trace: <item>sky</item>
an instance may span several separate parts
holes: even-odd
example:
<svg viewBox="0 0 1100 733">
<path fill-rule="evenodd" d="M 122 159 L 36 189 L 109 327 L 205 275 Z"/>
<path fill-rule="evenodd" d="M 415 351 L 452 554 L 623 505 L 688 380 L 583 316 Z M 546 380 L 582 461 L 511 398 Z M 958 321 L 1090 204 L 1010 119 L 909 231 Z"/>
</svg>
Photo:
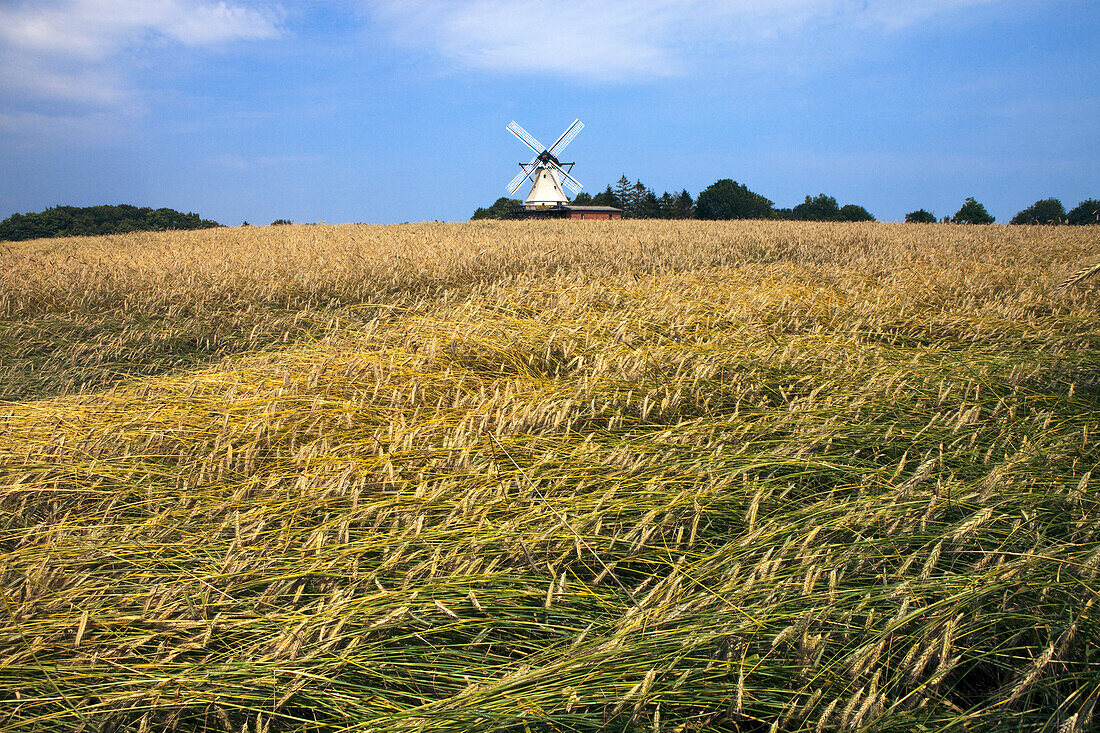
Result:
<svg viewBox="0 0 1100 733">
<path fill-rule="evenodd" d="M 686 189 L 695 195 L 717 180 L 730 177 L 785 208 L 821 192 L 863 206 L 881 220 L 899 220 L 918 207 L 949 216 L 973 195 L 1002 223 L 1040 198 L 1058 197 L 1069 209 L 1085 198 L 1100 198 L 1100 2 L 1089 0 L 336 0 L 0 0 L 0 218 L 59 205 L 131 204 L 191 211 L 223 223 L 460 221 L 496 200 L 531 153 L 504 128 L 513 119 L 548 146 L 577 117 L 587 125 L 562 156 L 592 194 L 625 175 L 660 192 Z"/>
</svg>

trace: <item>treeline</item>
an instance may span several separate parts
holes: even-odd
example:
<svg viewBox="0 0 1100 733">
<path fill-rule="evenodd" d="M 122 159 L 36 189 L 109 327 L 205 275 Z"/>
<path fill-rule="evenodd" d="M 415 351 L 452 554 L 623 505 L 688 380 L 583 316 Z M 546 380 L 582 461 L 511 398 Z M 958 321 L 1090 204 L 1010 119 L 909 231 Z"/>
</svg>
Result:
<svg viewBox="0 0 1100 733">
<path fill-rule="evenodd" d="M 187 230 L 217 227 L 222 225 L 215 221 L 202 219 L 195 213 L 184 213 L 168 208 L 153 209 L 148 207 L 139 208 L 131 205 L 103 205 L 89 207 L 57 206 L 38 213 L 14 214 L 0 223 L 0 240 L 17 241 L 40 238 L 88 235 L 100 235 L 144 231 Z"/>
<path fill-rule="evenodd" d="M 651 219 L 680 219 L 693 218 L 696 204 L 690 193 L 685 189 L 678 193 L 665 192 L 660 196 L 640 181 L 632 183 L 623 175 L 614 187 L 608 185 L 604 191 L 593 195 L 581 192 L 570 202 L 575 205 L 611 206 L 622 209 L 624 218 Z"/>
<path fill-rule="evenodd" d="M 1085 199 L 1068 213 L 1058 198 L 1047 198 L 1039 201 L 1019 212 L 1010 220 L 1011 225 L 1079 225 L 1100 224 L 1100 199 Z M 995 219 L 981 203 L 971 197 L 966 199 L 961 209 L 951 217 L 938 218 L 932 213 L 923 208 L 906 214 L 905 221 L 909 223 L 934 223 L 938 221 L 965 224 L 993 224 Z"/>
<path fill-rule="evenodd" d="M 923 208 L 906 214 L 905 223 L 935 223 L 939 220 L 943 223 L 968 224 L 991 224 L 995 222 L 995 217 L 988 213 L 983 204 L 977 201 L 972 197 L 967 197 L 962 206 L 952 217 L 944 217 L 940 220 L 932 213 Z"/>
<path fill-rule="evenodd" d="M 608 185 L 604 191 L 593 195 L 581 191 L 570 203 L 574 205 L 610 206 L 622 209 L 624 218 L 645 219 L 773 219 L 803 221 L 850 222 L 875 221 L 875 217 L 863 207 L 855 204 L 839 205 L 834 197 L 823 194 L 805 197 L 803 202 L 791 208 L 777 208 L 771 200 L 730 179 L 719 180 L 700 193 L 695 200 L 686 189 L 678 193 L 665 192 L 659 196 L 641 181 L 630 182 L 624 174 L 614 186 Z M 1036 202 L 1013 217 L 1010 224 L 1100 224 L 1100 199 L 1087 199 L 1068 212 L 1057 198 L 1050 198 Z M 995 219 L 981 203 L 969 196 L 954 215 L 940 218 L 923 208 L 907 213 L 904 221 L 912 223 L 993 224 Z M 503 197 L 487 208 L 478 208 L 471 219 L 498 219 L 523 217 L 522 201 Z"/>
<path fill-rule="evenodd" d="M 685 188 L 678 193 L 665 192 L 660 195 L 640 181 L 631 182 L 624 174 L 614 186 L 608 185 L 605 190 L 593 195 L 582 191 L 570 203 L 574 205 L 610 206 L 622 209 L 624 218 L 639 219 L 778 219 L 808 221 L 875 221 L 874 217 L 864 208 L 855 204 L 839 205 L 835 198 L 824 194 L 806 197 L 803 203 L 791 208 L 776 208 L 773 202 L 761 195 L 751 191 L 745 185 L 729 179 L 719 180 L 700 193 L 696 200 Z M 522 201 L 500 197 L 491 207 L 477 209 L 471 219 L 502 218 L 516 218 L 522 216 Z"/>
<path fill-rule="evenodd" d="M 1094 199 L 1087 199 L 1081 202 L 1073 209 L 1067 212 L 1058 198 L 1050 198 L 1038 201 L 1031 206 L 1017 213 L 1010 223 L 1020 225 L 1057 225 L 1061 224 L 1078 225 L 1100 224 L 1100 200 Z"/>
</svg>

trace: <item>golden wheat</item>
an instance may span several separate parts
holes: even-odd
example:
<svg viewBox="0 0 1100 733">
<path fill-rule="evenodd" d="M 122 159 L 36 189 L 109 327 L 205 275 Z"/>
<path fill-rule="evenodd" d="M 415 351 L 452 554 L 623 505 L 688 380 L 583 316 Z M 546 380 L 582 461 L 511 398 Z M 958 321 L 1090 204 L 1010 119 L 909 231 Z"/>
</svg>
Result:
<svg viewBox="0 0 1100 733">
<path fill-rule="evenodd" d="M 0 276 L 0 593 L 0 717 L 9 728 L 498 730 L 907 729 L 969 725 L 1087 728 L 1100 686 L 1092 654 L 1100 639 L 1094 615 L 1100 532 L 1095 486 L 1100 331 L 1094 290 L 1056 288 L 1070 270 L 1100 253 L 1098 229 L 627 221 L 611 223 L 531 222 L 229 229 L 16 243 Z"/>
</svg>

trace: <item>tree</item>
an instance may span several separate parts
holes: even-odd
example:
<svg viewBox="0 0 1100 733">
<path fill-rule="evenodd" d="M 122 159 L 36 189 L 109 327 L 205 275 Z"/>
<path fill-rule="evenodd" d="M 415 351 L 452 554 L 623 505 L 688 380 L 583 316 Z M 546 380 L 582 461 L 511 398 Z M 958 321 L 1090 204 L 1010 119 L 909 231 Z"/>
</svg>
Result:
<svg viewBox="0 0 1100 733">
<path fill-rule="evenodd" d="M 616 193 L 622 202 L 623 214 L 624 218 L 650 218 L 649 214 L 653 203 L 646 198 L 653 193 L 639 180 L 631 184 L 624 176 L 616 183 Z"/>
<path fill-rule="evenodd" d="M 875 217 L 867 211 L 864 207 L 853 204 L 848 204 L 840 208 L 839 214 L 840 221 L 851 222 L 875 221 Z"/>
<path fill-rule="evenodd" d="M 587 205 L 592 205 L 593 197 L 586 192 L 580 192 L 572 199 L 571 203 L 578 206 Z"/>
<path fill-rule="evenodd" d="M 692 218 L 695 210 L 695 202 L 689 192 L 684 188 L 677 197 L 677 218 Z"/>
<path fill-rule="evenodd" d="M 487 219 L 503 219 L 516 218 L 520 209 L 522 208 L 522 202 L 518 200 L 505 197 L 500 197 L 488 208 L 478 208 L 474 213 L 470 220 Z"/>
<path fill-rule="evenodd" d="M 289 225 L 293 223 L 291 220 L 285 219 L 277 219 L 272 222 L 272 226 Z"/>
<path fill-rule="evenodd" d="M 638 218 L 643 218 L 652 219 L 661 218 L 661 210 L 660 203 L 655 194 L 652 190 L 645 189 L 644 193 L 640 196 L 636 213 Z"/>
<path fill-rule="evenodd" d="M 1072 210 L 1068 214 L 1066 218 L 1068 223 L 1072 225 L 1093 225 L 1100 224 L 1100 200 L 1094 199 L 1086 199 L 1080 203 Z"/>
<path fill-rule="evenodd" d="M 720 179 L 699 194 L 695 209 L 697 217 L 701 219 L 718 220 L 741 219 L 756 219 L 771 218 L 773 211 L 773 202 L 761 195 L 754 193 L 745 186 L 730 179 Z"/>
<path fill-rule="evenodd" d="M 623 210 L 623 215 L 625 219 L 631 217 L 635 208 L 634 191 L 634 186 L 629 181 L 624 174 L 615 185 L 614 194 L 620 203 L 619 205 Z"/>
<path fill-rule="evenodd" d="M 987 212 L 983 204 L 979 203 L 972 197 L 967 197 L 963 205 L 960 209 L 951 219 L 952 223 L 961 224 L 994 224 L 995 218 Z"/>
<path fill-rule="evenodd" d="M 676 197 L 666 191 L 662 195 L 658 200 L 658 217 L 662 219 L 669 219 L 678 218 L 677 214 Z"/>
<path fill-rule="evenodd" d="M 814 197 L 806 196 L 804 202 L 794 207 L 792 213 L 793 219 L 805 221 L 841 221 L 841 211 L 835 198 L 822 193 Z"/>
<path fill-rule="evenodd" d="M 934 214 L 922 208 L 912 212 L 907 213 L 905 216 L 905 222 L 910 223 L 936 223 L 937 220 Z"/>
<path fill-rule="evenodd" d="M 623 209 L 623 202 L 612 189 L 609 184 L 604 191 L 592 197 L 592 205 L 613 207 Z"/>
<path fill-rule="evenodd" d="M 1065 223 L 1067 216 L 1065 209 L 1061 202 L 1055 197 L 1037 201 L 1033 205 L 1017 213 L 1009 223 L 1016 225 L 1027 224 L 1042 224 L 1051 225 Z"/>
</svg>

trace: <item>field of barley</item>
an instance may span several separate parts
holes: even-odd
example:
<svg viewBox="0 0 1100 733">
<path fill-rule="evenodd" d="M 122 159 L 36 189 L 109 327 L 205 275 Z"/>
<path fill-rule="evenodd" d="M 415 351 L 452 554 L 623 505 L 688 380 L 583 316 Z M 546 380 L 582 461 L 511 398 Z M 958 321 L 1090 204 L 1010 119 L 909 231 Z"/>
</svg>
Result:
<svg viewBox="0 0 1100 733">
<path fill-rule="evenodd" d="M 865 224 L 550 221 L 447 224 L 255 227 L 24 242 L 0 248 L 0 730 L 42 731 L 823 731 L 1092 730 L 1100 719 L 1100 446 L 1100 274 L 1100 228 Z"/>
</svg>

